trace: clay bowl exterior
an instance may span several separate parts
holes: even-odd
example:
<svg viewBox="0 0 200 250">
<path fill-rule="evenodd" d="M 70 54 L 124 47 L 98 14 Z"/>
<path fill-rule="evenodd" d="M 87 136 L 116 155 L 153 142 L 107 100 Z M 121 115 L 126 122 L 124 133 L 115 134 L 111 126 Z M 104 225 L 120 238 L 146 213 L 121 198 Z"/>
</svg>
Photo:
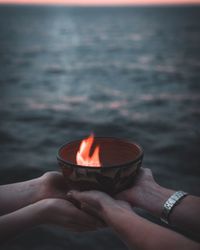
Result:
<svg viewBox="0 0 200 250">
<path fill-rule="evenodd" d="M 76 154 L 79 148 L 80 144 L 82 140 L 73 141 L 61 146 L 58 152 L 57 159 L 60 167 L 62 171 L 67 183 L 71 189 L 82 190 L 98 190 L 106 192 L 112 194 L 116 193 L 128 188 L 133 184 L 134 178 L 136 174 L 142 163 L 143 155 L 143 150 L 138 144 L 129 142 L 125 140 L 115 138 L 103 137 L 95 137 L 94 143 L 92 151 L 96 145 L 100 145 L 100 160 L 103 167 L 93 167 L 81 166 L 76 164 Z"/>
</svg>

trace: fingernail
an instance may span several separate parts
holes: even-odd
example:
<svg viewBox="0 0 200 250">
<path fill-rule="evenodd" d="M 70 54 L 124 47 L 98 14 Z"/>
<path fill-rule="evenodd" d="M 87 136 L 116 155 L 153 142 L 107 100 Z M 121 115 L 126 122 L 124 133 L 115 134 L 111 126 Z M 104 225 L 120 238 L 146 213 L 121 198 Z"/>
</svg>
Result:
<svg viewBox="0 0 200 250">
<path fill-rule="evenodd" d="M 70 191 L 66 194 L 67 198 L 72 198 L 72 196 L 73 192 L 71 191 Z"/>
</svg>

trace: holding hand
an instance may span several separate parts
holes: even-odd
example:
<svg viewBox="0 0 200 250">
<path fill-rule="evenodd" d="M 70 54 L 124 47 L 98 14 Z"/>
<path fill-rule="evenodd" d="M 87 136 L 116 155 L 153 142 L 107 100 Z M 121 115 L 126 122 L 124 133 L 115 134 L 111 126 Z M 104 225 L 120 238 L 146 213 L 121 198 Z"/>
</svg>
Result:
<svg viewBox="0 0 200 250">
<path fill-rule="evenodd" d="M 164 202 L 164 201 L 174 193 L 174 190 L 167 189 L 162 187 L 158 184 L 155 181 L 151 170 L 147 168 L 141 168 L 139 172 L 134 181 L 134 185 L 130 188 L 116 195 L 116 198 L 119 199 L 124 200 L 130 203 L 133 207 L 137 207 L 142 208 L 159 217 L 161 215 Z"/>
<path fill-rule="evenodd" d="M 71 200 L 75 200 L 75 201 L 80 203 L 80 206 L 82 210 L 97 217 L 101 218 L 105 222 L 107 223 L 107 217 L 110 217 L 107 215 L 111 213 L 113 214 L 118 213 L 123 211 L 123 212 L 127 211 L 132 212 L 132 208 L 131 207 L 127 202 L 114 199 L 105 193 L 97 191 L 87 191 L 83 192 L 75 191 L 69 191 L 67 195 L 67 198 Z"/>
<path fill-rule="evenodd" d="M 68 191 L 68 187 L 66 182 L 62 174 L 58 172 L 48 172 L 41 176 L 41 177 L 26 181 L 5 185 L 0 186 L 0 215 L 6 214 L 14 211 L 18 209 L 34 203 L 40 200 L 50 198 L 65 198 L 66 192 Z"/>
<path fill-rule="evenodd" d="M 102 223 L 95 218 L 79 209 L 72 204 L 72 203 L 66 200 L 62 199 L 46 199 L 36 203 L 39 206 L 40 210 L 40 214 L 41 220 L 39 220 L 39 223 L 47 224 L 51 224 L 63 227 L 70 231 L 78 232 L 87 231 L 97 230 L 99 228 L 103 226 Z"/>
<path fill-rule="evenodd" d="M 141 208 L 147 211 L 153 215 L 160 218 L 162 215 L 164 207 L 164 204 L 175 191 L 161 186 L 155 182 L 154 178 L 150 169 L 145 168 L 141 168 L 138 175 L 135 180 L 134 185 L 129 189 L 122 192 L 115 197 L 118 199 L 120 199 L 130 203 L 131 206 Z M 176 206 L 172 210 L 169 216 L 169 220 L 171 224 L 185 230 L 190 231 L 194 234 L 199 234 L 200 230 L 200 219 L 199 215 L 200 203 L 200 198 L 192 195 L 188 195 Z"/>
<path fill-rule="evenodd" d="M 95 230 L 103 225 L 101 221 L 79 209 L 70 202 L 66 200 L 66 194 L 68 190 L 67 184 L 64 179 L 61 173 L 55 172 L 49 172 L 38 178 L 23 182 L 0 186 L 0 214 L 2 215 L 0 218 L 0 243 L 6 242 L 6 240 L 27 229 L 42 224 L 51 224 L 63 227 L 68 230 L 78 232 Z"/>
<path fill-rule="evenodd" d="M 188 249 L 195 250 L 199 249 L 199 244 L 192 241 L 177 233 L 150 222 L 134 213 L 130 206 L 127 202 L 116 200 L 104 193 L 97 191 L 85 191 L 87 192 L 70 191 L 67 196 L 69 199 L 73 199 L 80 203 L 82 209 L 88 213 L 96 216 L 100 218 L 117 233 L 122 240 L 127 244 L 130 249 L 153 250 L 166 250 L 170 249 L 175 250 L 179 249 L 188 250 Z"/>
</svg>

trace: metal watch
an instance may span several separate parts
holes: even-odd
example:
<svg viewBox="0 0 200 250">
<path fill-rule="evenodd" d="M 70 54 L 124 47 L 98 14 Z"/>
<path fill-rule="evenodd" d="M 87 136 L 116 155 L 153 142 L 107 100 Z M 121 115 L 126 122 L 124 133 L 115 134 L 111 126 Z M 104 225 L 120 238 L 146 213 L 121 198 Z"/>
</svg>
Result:
<svg viewBox="0 0 200 250">
<path fill-rule="evenodd" d="M 187 195 L 189 194 L 187 193 L 182 191 L 178 191 L 176 192 L 170 196 L 168 200 L 164 203 L 163 208 L 162 214 L 160 220 L 161 218 L 161 221 L 167 224 L 169 224 L 169 215 L 174 207 Z"/>
</svg>

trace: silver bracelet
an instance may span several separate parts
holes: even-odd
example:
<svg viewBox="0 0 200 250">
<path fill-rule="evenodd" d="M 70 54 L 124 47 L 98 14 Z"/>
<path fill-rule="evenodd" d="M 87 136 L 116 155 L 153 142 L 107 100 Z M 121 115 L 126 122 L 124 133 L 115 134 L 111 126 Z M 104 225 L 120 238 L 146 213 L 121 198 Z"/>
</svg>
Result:
<svg viewBox="0 0 200 250">
<path fill-rule="evenodd" d="M 187 195 L 189 194 L 182 191 L 178 191 L 176 192 L 170 196 L 168 200 L 164 203 L 163 208 L 162 214 L 160 220 L 161 218 L 161 221 L 167 224 L 169 224 L 169 215 L 174 207 Z"/>
</svg>

